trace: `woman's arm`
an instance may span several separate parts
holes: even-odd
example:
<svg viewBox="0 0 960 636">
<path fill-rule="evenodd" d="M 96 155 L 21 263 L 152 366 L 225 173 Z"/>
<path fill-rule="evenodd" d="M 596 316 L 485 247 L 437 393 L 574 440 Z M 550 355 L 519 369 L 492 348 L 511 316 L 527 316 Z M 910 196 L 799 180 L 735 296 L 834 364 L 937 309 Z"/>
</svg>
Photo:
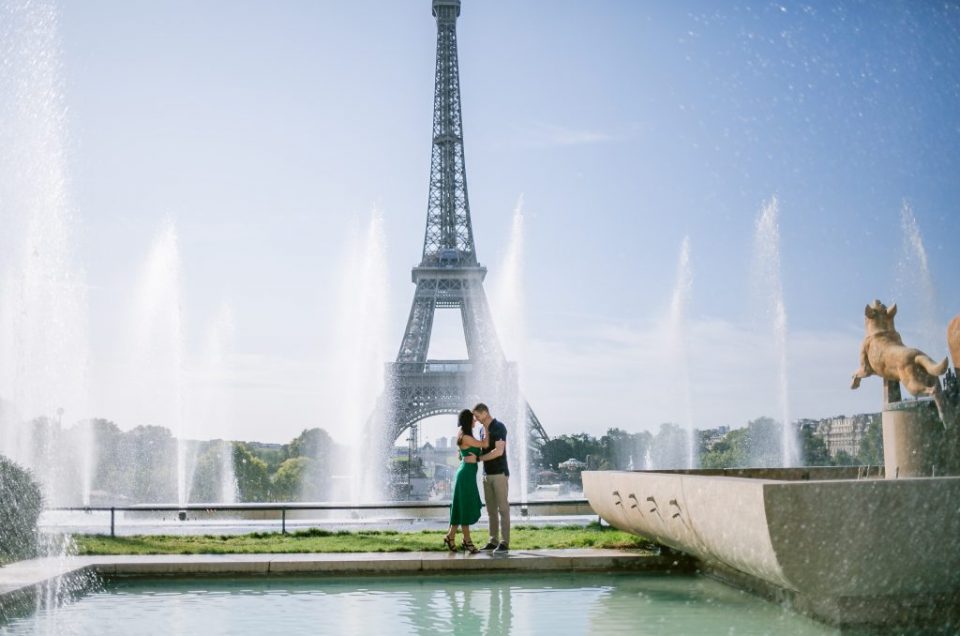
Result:
<svg viewBox="0 0 960 636">
<path fill-rule="evenodd" d="M 468 445 L 476 448 L 485 449 L 489 448 L 490 442 L 489 444 L 490 437 L 489 430 L 487 425 L 483 425 L 483 439 L 477 439 L 472 436 L 464 435 L 462 438 Z"/>
<path fill-rule="evenodd" d="M 489 444 L 486 437 L 484 440 L 478 440 L 472 436 L 468 435 L 463 435 L 460 440 L 460 447 L 473 447 L 482 449 L 487 448 Z"/>
</svg>

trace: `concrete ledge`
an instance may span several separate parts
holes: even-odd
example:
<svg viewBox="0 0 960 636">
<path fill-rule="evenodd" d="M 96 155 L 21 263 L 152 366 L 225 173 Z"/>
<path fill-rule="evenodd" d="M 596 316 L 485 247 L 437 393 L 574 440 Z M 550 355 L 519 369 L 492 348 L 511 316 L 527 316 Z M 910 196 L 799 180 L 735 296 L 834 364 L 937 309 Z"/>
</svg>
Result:
<svg viewBox="0 0 960 636">
<path fill-rule="evenodd" d="M 0 625 L 14 616 L 32 611 L 41 603 L 50 601 L 58 603 L 84 590 L 86 586 L 83 581 L 91 571 L 90 563 L 72 558 L 45 558 L 12 563 L 0 568 Z"/>
<path fill-rule="evenodd" d="M 420 553 L 346 553 L 290 554 L 270 555 L 269 574 L 307 574 L 311 573 L 322 574 L 391 573 L 413 572 L 421 570 Z"/>
<path fill-rule="evenodd" d="M 158 559 L 154 557 L 133 557 L 122 560 L 98 564 L 93 567 L 98 574 L 111 575 L 148 575 L 207 574 L 267 574 L 270 568 L 270 559 L 265 555 L 168 555 L 173 558 Z"/>
<path fill-rule="evenodd" d="M 328 575 L 359 575 L 431 573 L 471 573 L 483 571 L 563 572 L 619 570 L 666 572 L 691 569 L 690 563 L 641 551 L 593 549 L 514 551 L 505 556 L 494 556 L 488 553 L 475 554 L 431 552 L 186 555 L 138 555 L 92 556 L 38 559 L 10 564 L 0 569 L 0 624 L 14 615 L 32 611 L 38 603 L 61 602 L 65 596 L 81 593 L 96 581 L 94 574 L 104 577 L 123 576 L 259 576 L 305 574 Z"/>
</svg>

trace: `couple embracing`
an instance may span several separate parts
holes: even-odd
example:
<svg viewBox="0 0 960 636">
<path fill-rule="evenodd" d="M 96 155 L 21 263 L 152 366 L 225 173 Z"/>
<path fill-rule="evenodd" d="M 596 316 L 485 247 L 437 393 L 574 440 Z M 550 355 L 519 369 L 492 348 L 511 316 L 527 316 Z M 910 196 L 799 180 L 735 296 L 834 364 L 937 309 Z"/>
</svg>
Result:
<svg viewBox="0 0 960 636">
<path fill-rule="evenodd" d="M 506 451 L 506 428 L 504 424 L 493 418 L 485 404 L 479 403 L 471 410 L 464 409 L 458 416 L 457 445 L 461 462 L 455 477 L 450 512 L 450 527 L 444 538 L 444 543 L 451 552 L 456 552 L 455 538 L 458 528 L 462 529 L 463 537 L 462 550 L 474 554 L 481 551 L 472 543 L 469 526 L 475 524 L 480 518 L 482 505 L 477 485 L 478 462 L 484 462 L 484 495 L 489 521 L 489 542 L 481 549 L 492 551 L 494 555 L 505 555 L 509 550 L 510 516 L 508 497 L 508 482 L 509 474 Z M 483 427 L 479 440 L 473 434 L 475 420 Z"/>
</svg>

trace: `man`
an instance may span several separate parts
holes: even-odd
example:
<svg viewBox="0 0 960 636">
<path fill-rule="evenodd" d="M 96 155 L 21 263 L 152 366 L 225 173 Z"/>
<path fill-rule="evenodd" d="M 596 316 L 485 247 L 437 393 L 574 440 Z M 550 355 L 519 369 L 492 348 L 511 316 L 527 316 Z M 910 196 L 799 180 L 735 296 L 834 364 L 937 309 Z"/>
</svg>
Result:
<svg viewBox="0 0 960 636">
<path fill-rule="evenodd" d="M 510 513 L 508 495 L 509 471 L 507 461 L 506 444 L 507 430 L 504 424 L 492 417 L 487 406 L 479 402 L 473 409 L 474 417 L 489 429 L 489 451 L 478 458 L 484 465 L 484 496 L 489 522 L 490 539 L 482 550 L 492 550 L 494 555 L 504 555 L 509 551 Z"/>
</svg>

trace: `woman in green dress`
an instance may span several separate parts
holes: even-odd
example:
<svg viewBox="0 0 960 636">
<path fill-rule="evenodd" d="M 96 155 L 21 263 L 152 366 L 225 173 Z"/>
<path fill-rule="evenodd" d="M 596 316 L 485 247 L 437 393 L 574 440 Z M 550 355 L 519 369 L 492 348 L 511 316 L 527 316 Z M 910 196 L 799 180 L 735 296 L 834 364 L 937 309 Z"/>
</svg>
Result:
<svg viewBox="0 0 960 636">
<path fill-rule="evenodd" d="M 489 436 L 485 427 L 482 441 L 473 436 L 474 417 L 472 411 L 465 409 L 458 415 L 458 428 L 457 443 L 461 463 L 455 476 L 450 513 L 450 527 L 444 538 L 444 543 L 451 552 L 456 551 L 455 538 L 458 527 L 462 528 L 463 538 L 462 550 L 472 553 L 479 552 L 471 540 L 469 527 L 480 519 L 482 505 L 477 484 L 477 459 L 488 445 Z"/>
</svg>

